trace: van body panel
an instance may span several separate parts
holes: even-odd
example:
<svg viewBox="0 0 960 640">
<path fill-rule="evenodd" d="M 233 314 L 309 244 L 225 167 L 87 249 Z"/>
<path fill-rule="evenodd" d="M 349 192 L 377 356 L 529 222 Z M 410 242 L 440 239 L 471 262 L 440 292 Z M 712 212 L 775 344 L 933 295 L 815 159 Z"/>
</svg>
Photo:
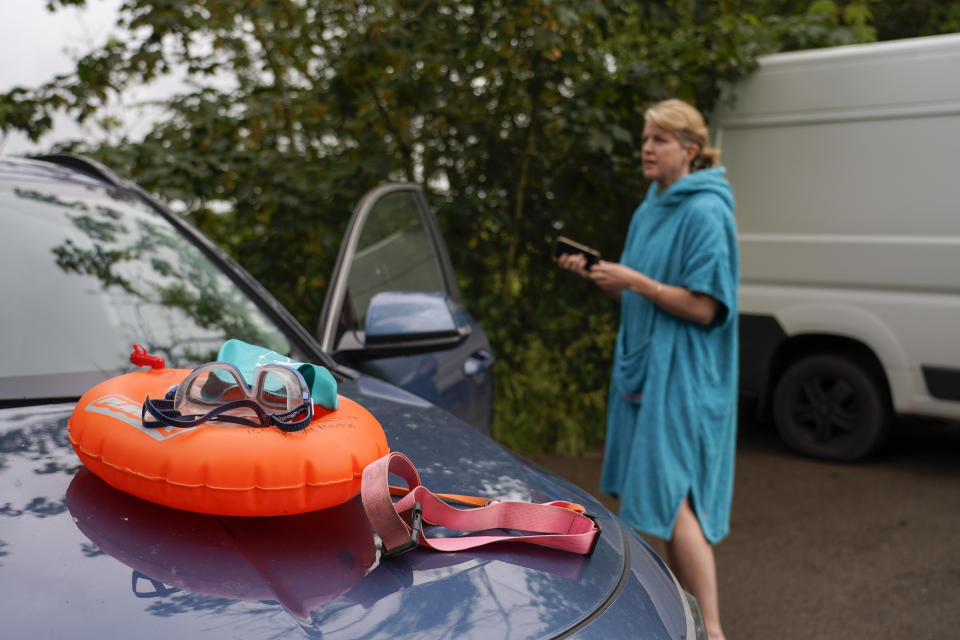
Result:
<svg viewBox="0 0 960 640">
<path fill-rule="evenodd" d="M 960 35 L 950 34 L 867 44 L 832 47 L 768 55 L 760 58 L 758 70 L 738 83 L 733 94 L 735 101 L 733 107 L 722 107 L 715 114 L 723 119 L 725 128 L 841 122 L 920 115 L 933 116 L 943 112 L 956 113 L 959 89 L 949 81 L 957 75 L 956 63 L 960 50 Z"/>
<path fill-rule="evenodd" d="M 904 40 L 770 55 L 760 59 L 758 70 L 731 88 L 730 100 L 711 115 L 711 127 L 736 198 L 741 261 L 740 311 L 754 320 L 770 316 L 783 331 L 782 343 L 803 336 L 829 336 L 854 341 L 870 350 L 882 367 L 894 412 L 960 418 L 960 389 L 952 389 L 960 373 L 960 162 L 955 149 L 960 136 L 960 33 Z M 766 394 L 776 382 L 773 364 L 777 346 L 750 349 L 751 335 L 741 333 L 741 366 L 755 372 L 745 380 L 758 381 L 757 369 L 767 369 Z M 761 356 L 770 362 L 751 362 Z"/>
<path fill-rule="evenodd" d="M 863 344 L 873 352 L 884 368 L 896 412 L 960 418 L 960 403 L 932 398 L 922 372 L 923 367 L 960 370 L 960 339 L 940 343 L 935 336 L 947 336 L 957 332 L 956 322 L 960 319 L 960 297 L 918 293 L 914 294 L 837 288 L 833 289 L 749 285 L 743 284 L 740 293 L 741 308 L 756 316 L 773 317 L 785 336 L 830 335 L 852 339 Z M 743 352 L 742 359 L 747 367 L 752 359 Z M 751 343 L 752 336 L 742 334 L 742 342 Z"/>
<path fill-rule="evenodd" d="M 740 236 L 741 266 L 746 282 L 815 287 L 879 289 L 908 292 L 917 291 L 955 296 L 960 294 L 960 234 L 954 237 L 882 236 L 854 236 L 802 234 L 755 234 L 745 233 Z"/>
</svg>

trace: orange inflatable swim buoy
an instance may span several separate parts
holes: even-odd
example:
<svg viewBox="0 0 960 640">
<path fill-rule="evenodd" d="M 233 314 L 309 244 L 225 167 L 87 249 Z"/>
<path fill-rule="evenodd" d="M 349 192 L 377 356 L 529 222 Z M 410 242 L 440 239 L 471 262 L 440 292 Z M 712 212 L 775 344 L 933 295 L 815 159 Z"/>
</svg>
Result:
<svg viewBox="0 0 960 640">
<path fill-rule="evenodd" d="M 261 428 L 205 423 L 193 428 L 145 428 L 142 424 L 142 404 L 147 397 L 162 398 L 168 389 L 182 381 L 191 370 L 155 368 L 121 375 L 97 385 L 81 397 L 68 422 L 69 439 L 84 465 L 113 487 L 150 501 L 183 510 L 221 515 L 264 516 L 302 513 L 342 504 L 359 493 L 363 467 L 390 452 L 381 425 L 364 407 L 340 395 L 337 410 L 329 411 L 314 405 L 314 417 L 308 428 L 288 434 L 276 428 Z"/>
</svg>

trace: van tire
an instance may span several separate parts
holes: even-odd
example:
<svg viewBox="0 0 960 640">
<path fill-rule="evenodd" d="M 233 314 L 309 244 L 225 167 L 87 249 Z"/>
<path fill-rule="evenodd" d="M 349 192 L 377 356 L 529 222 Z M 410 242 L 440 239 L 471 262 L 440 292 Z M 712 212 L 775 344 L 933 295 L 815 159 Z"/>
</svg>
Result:
<svg viewBox="0 0 960 640">
<path fill-rule="evenodd" d="M 773 399 L 773 416 L 778 433 L 790 449 L 806 455 L 832 460 L 853 461 L 866 455 L 882 442 L 888 430 L 892 412 L 881 382 L 867 369 L 856 361 L 833 354 L 815 354 L 798 359 L 787 368 L 776 384 Z"/>
</svg>

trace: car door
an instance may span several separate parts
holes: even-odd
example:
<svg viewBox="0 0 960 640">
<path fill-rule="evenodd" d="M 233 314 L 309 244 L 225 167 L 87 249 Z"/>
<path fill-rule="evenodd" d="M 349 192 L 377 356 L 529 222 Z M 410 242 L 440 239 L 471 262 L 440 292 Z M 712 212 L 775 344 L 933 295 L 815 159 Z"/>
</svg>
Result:
<svg viewBox="0 0 960 640">
<path fill-rule="evenodd" d="M 413 184 L 384 184 L 367 193 L 354 210 L 342 243 L 322 312 L 317 335 L 322 347 L 340 363 L 390 382 L 447 410 L 486 434 L 490 432 L 493 390 L 492 365 L 494 360 L 486 334 L 462 304 L 448 252 L 422 188 Z"/>
</svg>

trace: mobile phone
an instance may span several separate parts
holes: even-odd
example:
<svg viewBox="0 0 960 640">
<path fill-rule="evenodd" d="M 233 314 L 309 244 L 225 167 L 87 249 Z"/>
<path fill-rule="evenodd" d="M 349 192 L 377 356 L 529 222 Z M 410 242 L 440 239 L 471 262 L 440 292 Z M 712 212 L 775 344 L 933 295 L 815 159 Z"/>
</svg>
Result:
<svg viewBox="0 0 960 640">
<path fill-rule="evenodd" d="M 555 242 L 553 255 L 555 259 L 564 254 L 583 254 L 586 259 L 586 264 L 585 269 L 590 270 L 600 259 L 600 252 L 594 249 L 572 240 L 563 236 L 559 236 Z"/>
</svg>

